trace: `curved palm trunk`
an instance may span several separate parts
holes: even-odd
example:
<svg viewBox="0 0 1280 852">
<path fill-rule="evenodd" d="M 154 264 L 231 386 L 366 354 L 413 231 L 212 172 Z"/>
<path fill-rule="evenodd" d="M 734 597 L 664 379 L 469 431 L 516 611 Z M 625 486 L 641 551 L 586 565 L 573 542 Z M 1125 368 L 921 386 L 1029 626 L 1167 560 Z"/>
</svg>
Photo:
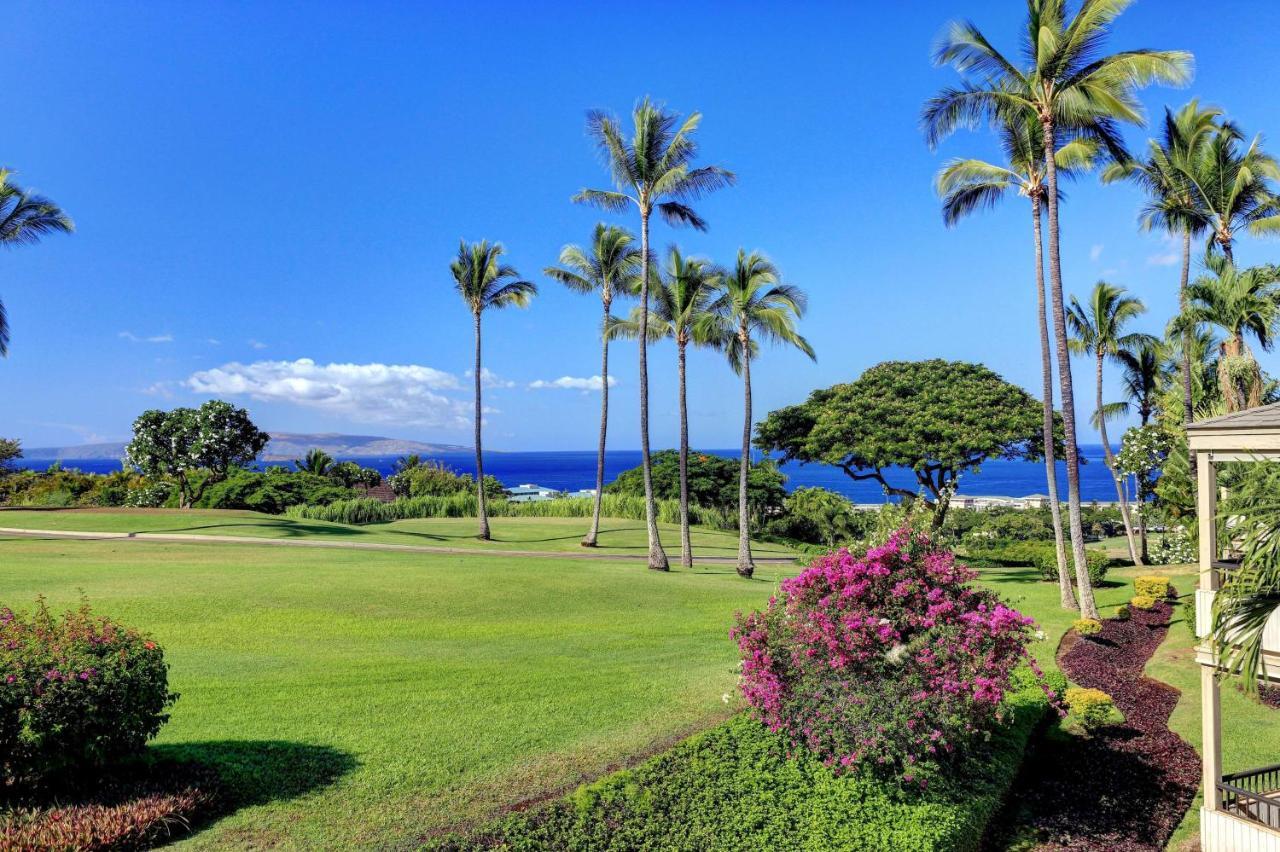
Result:
<svg viewBox="0 0 1280 852">
<path fill-rule="evenodd" d="M 649 213 L 642 210 L 641 223 L 642 278 L 640 300 L 641 306 L 639 336 L 640 426 L 642 461 L 642 477 L 644 486 L 649 550 L 648 555 L 648 565 L 649 569 L 665 571 L 669 570 L 668 560 L 660 540 L 652 479 L 648 422 L 649 416 L 647 355 L 649 279 L 650 260 L 648 248 L 649 238 Z"/>
<path fill-rule="evenodd" d="M 691 568 L 693 564 L 690 531 L 687 463 L 689 447 L 688 434 L 686 381 L 686 341 L 678 338 L 679 420 L 680 437 L 679 458 L 679 499 L 681 546 L 681 565 L 686 568 Z"/>
<path fill-rule="evenodd" d="M 1105 461 L 1114 482 L 1131 560 L 1138 566 L 1144 565 L 1139 555 L 1129 508 L 1128 495 L 1121 476 L 1116 469 L 1114 456 L 1110 446 L 1103 414 L 1103 353 L 1099 352 L 1096 358 L 1096 407 L 1100 436 L 1103 444 Z"/>
<path fill-rule="evenodd" d="M 1044 285 L 1041 199 L 1037 198 L 1033 200 L 1033 225 L 1036 269 L 1037 309 L 1042 367 L 1043 422 L 1042 427 L 1047 486 L 1055 543 L 1061 606 L 1065 609 L 1078 610 L 1068 565 L 1062 522 L 1061 506 L 1059 501 L 1054 436 L 1052 362 L 1047 321 Z"/>
<path fill-rule="evenodd" d="M 1079 455 L 1076 430 L 1074 396 L 1067 340 L 1060 257 L 1058 199 L 1053 120 L 1050 115 L 1042 118 L 1043 139 L 1046 167 L 1049 243 L 1049 273 L 1061 399 L 1068 484 L 1068 510 L 1070 534 L 1081 614 L 1088 618 L 1098 618 L 1098 611 L 1088 576 L 1080 509 L 1079 470 Z"/>
<path fill-rule="evenodd" d="M 1192 396 L 1191 352 L 1193 336 L 1192 331 L 1189 327 L 1183 334 L 1183 355 L 1181 367 L 1183 391 L 1183 404 L 1184 426 L 1189 426 L 1194 420 L 1194 404 Z M 1187 294 L 1191 257 L 1191 230 L 1184 229 L 1183 236 L 1182 259 L 1179 296 L 1180 312 L 1185 313 L 1187 306 Z M 1197 482 L 1197 459 L 1195 453 L 1188 452 L 1191 483 Z M 1193 506 L 1192 511 L 1193 516 L 1195 511 Z"/>
<path fill-rule="evenodd" d="M 587 547 L 597 547 L 603 493 L 607 427 L 608 421 L 608 357 L 609 341 L 605 331 L 610 313 L 610 301 L 606 298 L 603 302 L 603 317 L 601 330 L 603 342 L 601 376 L 602 380 L 601 397 L 601 420 L 599 433 L 596 478 L 596 485 L 591 526 L 581 545 Z"/>
<path fill-rule="evenodd" d="M 738 575 L 749 578 L 753 575 L 754 567 L 750 546 L 750 537 L 748 503 L 748 483 L 750 456 L 750 442 L 752 419 L 752 402 L 749 349 L 749 341 L 745 329 L 739 332 L 743 355 L 744 399 L 744 417 L 739 484 L 739 548 L 737 568 Z"/>
<path fill-rule="evenodd" d="M 477 475 L 478 523 L 478 539 L 490 540 L 491 536 L 484 489 L 484 477 L 482 449 L 481 344 L 481 311 L 474 311 L 474 336 L 475 342 L 474 365 L 474 439 Z"/>
</svg>

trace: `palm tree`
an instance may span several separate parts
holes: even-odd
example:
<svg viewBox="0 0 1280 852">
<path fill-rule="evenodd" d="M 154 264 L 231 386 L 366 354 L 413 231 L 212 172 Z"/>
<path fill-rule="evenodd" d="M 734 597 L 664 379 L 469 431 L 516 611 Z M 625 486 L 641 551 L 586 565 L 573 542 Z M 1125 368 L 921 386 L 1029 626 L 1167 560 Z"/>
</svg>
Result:
<svg viewBox="0 0 1280 852">
<path fill-rule="evenodd" d="M 1272 189 L 1272 182 L 1280 177 L 1280 166 L 1274 158 L 1261 150 L 1261 137 L 1255 137 L 1242 151 L 1243 135 L 1234 124 L 1227 122 L 1215 130 L 1211 139 L 1198 149 L 1182 170 L 1208 227 L 1211 245 L 1217 245 L 1230 263 L 1234 264 L 1233 244 L 1237 234 L 1244 230 L 1257 235 L 1274 235 L 1280 232 L 1280 200 Z"/>
<path fill-rule="evenodd" d="M 1067 320 L 1072 336 L 1069 344 L 1075 353 L 1093 355 L 1096 360 L 1096 397 L 1095 420 L 1102 440 L 1106 462 L 1114 481 L 1131 557 L 1135 565 L 1143 565 L 1137 546 L 1126 494 L 1107 435 L 1105 409 L 1103 401 L 1103 365 L 1108 358 L 1115 359 L 1121 351 L 1132 351 L 1155 342 L 1149 335 L 1126 332 L 1124 326 L 1146 310 L 1140 299 L 1126 295 L 1123 288 L 1099 281 L 1093 289 L 1085 307 L 1072 295 Z"/>
<path fill-rule="evenodd" d="M 405 472 L 421 466 L 425 463 L 418 453 L 413 453 L 397 458 L 393 465 L 393 471 L 397 474 Z"/>
<path fill-rule="evenodd" d="M 723 340 L 731 367 L 742 376 L 744 389 L 744 416 L 739 481 L 739 549 L 737 571 L 743 578 L 752 576 L 754 568 L 751 552 L 748 505 L 748 484 L 752 422 L 752 396 L 750 364 L 758 355 L 760 341 L 792 345 L 816 361 L 813 347 L 796 329 L 796 320 L 803 316 L 807 300 L 803 291 L 793 285 L 782 283 L 777 267 L 758 251 L 748 253 L 740 248 L 733 268 L 726 271 L 722 280 L 722 293 L 710 307 L 708 314 L 699 321 L 700 333 L 708 339 Z"/>
<path fill-rule="evenodd" d="M 334 460 L 332 456 L 320 448 L 313 448 L 307 452 L 303 458 L 294 460 L 293 463 L 297 471 L 323 476 L 329 473 L 334 464 Z"/>
<path fill-rule="evenodd" d="M 628 294 L 635 289 L 640 266 L 640 253 L 631 234 L 620 228 L 599 223 L 594 228 L 589 251 L 577 245 L 565 245 L 560 254 L 558 267 L 547 267 L 543 273 L 576 292 L 584 294 L 599 293 L 603 307 L 601 330 L 602 346 L 601 381 L 601 414 L 598 447 L 595 495 L 591 526 L 581 544 L 586 547 L 597 547 L 604 483 L 604 470 L 608 416 L 609 375 L 608 368 L 609 340 L 608 329 L 613 299 L 619 294 Z"/>
<path fill-rule="evenodd" d="M 944 222 L 949 227 L 976 210 L 994 205 L 1013 190 L 1031 202 L 1035 263 L 1035 278 L 1042 373 L 1043 433 L 1047 486 L 1056 546 L 1061 605 L 1067 609 L 1078 609 L 1068 570 L 1059 496 L 1055 452 L 1052 362 L 1047 322 L 1043 256 L 1042 217 L 1045 201 L 1045 174 L 1038 122 L 1025 112 L 1021 118 L 1011 117 L 998 129 L 1007 165 L 997 165 L 974 159 L 956 159 L 947 164 L 937 177 L 937 190 L 943 201 Z M 1076 138 L 1060 146 L 1054 156 L 1062 176 L 1073 176 L 1092 167 L 1099 147 L 1093 140 Z"/>
<path fill-rule="evenodd" d="M 482 451 L 482 402 L 481 398 L 482 370 L 481 318 L 484 311 L 500 309 L 512 306 L 526 308 L 537 291 L 536 284 L 519 279 L 518 271 L 501 260 L 505 250 L 501 244 L 482 241 L 470 244 L 460 241 L 457 257 L 451 262 L 450 267 L 457 291 L 472 313 L 474 334 L 474 432 L 479 531 L 477 536 L 484 541 L 491 538 L 487 514 Z"/>
<path fill-rule="evenodd" d="M 71 233 L 74 229 L 73 221 L 53 202 L 41 196 L 25 191 L 9 180 L 12 171 L 0 167 L 0 243 L 7 247 L 36 244 L 46 235 L 52 233 Z M 10 336 L 7 314 L 2 300 L 0 300 L 0 357 L 7 356 Z"/>
<path fill-rule="evenodd" d="M 1105 406 L 1101 416 L 1110 419 L 1136 411 L 1141 426 L 1147 426 L 1160 405 L 1161 393 L 1169 378 L 1164 367 L 1166 357 L 1163 344 L 1155 338 L 1144 339 L 1135 349 L 1123 349 L 1116 353 L 1115 359 L 1122 369 L 1122 385 L 1126 399 Z M 1137 476 L 1138 504 L 1138 534 L 1142 560 L 1147 562 L 1149 553 L 1146 504 L 1153 491 L 1154 484 L 1147 473 Z"/>
<path fill-rule="evenodd" d="M 1029 66 L 1021 69 L 998 50 L 973 23 L 953 22 L 935 53 L 935 61 L 968 76 L 960 85 L 946 88 L 927 103 L 922 120 L 928 142 L 933 146 L 960 127 L 971 127 L 1029 110 L 1040 123 L 1046 173 L 1049 287 L 1052 299 L 1068 480 L 1068 513 L 1082 616 L 1097 618 L 1097 608 L 1089 585 L 1080 516 L 1079 461 L 1061 270 L 1058 178 L 1054 156 L 1061 131 L 1085 132 L 1099 139 L 1118 160 L 1127 157 L 1115 128 L 1116 122 L 1143 123 L 1142 110 L 1135 91 L 1153 82 L 1184 83 L 1190 78 L 1192 58 L 1187 52 L 1138 50 L 1103 55 L 1101 47 L 1112 23 L 1133 0 L 1082 0 L 1073 16 L 1068 16 L 1064 0 L 1029 0 L 1023 47 Z"/>
<path fill-rule="evenodd" d="M 722 348 L 726 345 L 722 329 L 708 318 L 723 272 L 708 260 L 695 257 L 685 257 L 676 246 L 671 246 L 661 279 L 652 288 L 653 306 L 648 318 L 649 342 L 671 337 L 675 341 L 677 352 L 680 435 L 679 460 L 679 492 L 681 539 L 681 565 L 686 568 L 692 567 L 689 513 L 688 464 L 689 442 L 688 435 L 686 361 L 689 343 Z M 629 320 L 611 322 L 612 336 L 638 337 L 642 326 L 641 307 L 637 305 Z"/>
<path fill-rule="evenodd" d="M 1271 350 L 1275 325 L 1280 316 L 1280 269 L 1271 266 L 1237 269 L 1226 256 L 1209 252 L 1204 261 L 1210 274 L 1199 277 L 1188 288 L 1188 307 L 1171 325 L 1171 331 L 1183 333 L 1206 325 L 1215 327 L 1225 334 L 1219 345 L 1218 380 L 1227 413 L 1262 405 L 1263 384 L 1260 367 L 1252 354 L 1246 338 L 1252 336 L 1265 351 Z"/>
<path fill-rule="evenodd" d="M 668 561 L 659 536 L 650 462 L 648 416 L 647 332 L 650 273 L 649 222 L 655 210 L 670 224 L 706 230 L 706 223 L 689 205 L 706 193 L 731 185 L 735 179 L 733 173 L 717 166 L 693 167 L 698 148 L 693 138 L 702 116 L 695 112 L 683 120 L 646 97 L 635 106 L 632 113 L 634 132 L 628 143 L 616 118 L 600 111 L 589 111 L 587 129 L 598 148 L 613 181 L 615 190 L 582 189 L 572 200 L 619 213 L 634 205 L 640 216 L 642 270 L 640 292 L 639 376 L 640 388 L 640 434 L 649 549 L 648 564 L 651 569 L 668 570 Z"/>
</svg>

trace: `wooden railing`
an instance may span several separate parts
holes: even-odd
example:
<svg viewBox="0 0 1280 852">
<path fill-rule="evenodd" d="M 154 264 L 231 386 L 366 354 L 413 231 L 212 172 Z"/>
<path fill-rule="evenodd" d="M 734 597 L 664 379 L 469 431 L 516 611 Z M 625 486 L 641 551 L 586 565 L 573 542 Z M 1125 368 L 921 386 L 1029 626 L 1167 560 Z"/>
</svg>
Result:
<svg viewBox="0 0 1280 852">
<path fill-rule="evenodd" d="M 1280 831 L 1280 763 L 1269 766 L 1225 775 L 1216 786 L 1219 808 L 1224 811 Z"/>
</svg>

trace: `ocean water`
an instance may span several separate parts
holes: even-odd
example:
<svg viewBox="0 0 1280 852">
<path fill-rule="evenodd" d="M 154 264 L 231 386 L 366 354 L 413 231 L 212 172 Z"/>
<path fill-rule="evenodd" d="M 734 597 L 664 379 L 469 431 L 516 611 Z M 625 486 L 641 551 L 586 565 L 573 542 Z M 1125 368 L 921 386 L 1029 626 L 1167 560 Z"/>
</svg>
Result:
<svg viewBox="0 0 1280 852">
<path fill-rule="evenodd" d="M 595 485 L 596 453 L 592 451 L 549 451 L 541 452 L 497 452 L 485 454 L 485 470 L 509 487 L 529 483 L 566 491 L 591 488 Z M 966 475 L 960 480 L 959 493 L 974 496 L 1000 496 L 1019 497 L 1047 492 L 1045 469 L 1042 462 L 992 460 L 983 465 L 979 473 Z M 788 488 L 820 486 L 839 493 L 858 503 L 884 502 L 884 495 L 878 483 L 869 480 L 853 481 L 841 469 L 825 465 L 789 463 L 783 466 Z M 1081 467 L 1081 498 L 1085 501 L 1115 501 L 1115 488 L 1105 465 L 1102 445 L 1081 445 L 1081 451 L 1087 463 Z M 607 483 L 624 470 L 640 465 L 639 450 L 611 450 L 606 453 L 605 476 Z M 119 461 L 62 459 L 62 466 L 99 474 L 122 469 Z M 432 456 L 460 473 L 475 473 L 474 454 L 463 452 Z M 916 490 L 916 479 L 909 470 L 890 470 L 885 476 L 893 485 Z M 395 456 L 351 459 L 386 474 L 392 471 Z M 22 459 L 25 467 L 44 471 L 54 460 Z M 1059 463 L 1059 483 L 1065 500 L 1066 465 Z M 736 459 L 735 450 L 703 451 Z"/>
</svg>

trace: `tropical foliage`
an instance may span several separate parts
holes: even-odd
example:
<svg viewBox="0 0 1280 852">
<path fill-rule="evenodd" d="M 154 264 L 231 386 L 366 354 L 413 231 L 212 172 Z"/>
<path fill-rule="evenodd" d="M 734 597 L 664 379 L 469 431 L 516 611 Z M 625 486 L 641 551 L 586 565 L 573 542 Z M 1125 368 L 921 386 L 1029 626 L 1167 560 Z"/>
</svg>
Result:
<svg viewBox="0 0 1280 852">
<path fill-rule="evenodd" d="M 34 244 L 50 233 L 68 233 L 74 230 L 73 222 L 54 202 L 42 196 L 24 190 L 11 179 L 12 172 L 0 167 L 0 244 L 7 248 Z M 10 339 L 9 325 L 4 303 L 0 299 L 0 357 L 7 356 Z"/>
</svg>

